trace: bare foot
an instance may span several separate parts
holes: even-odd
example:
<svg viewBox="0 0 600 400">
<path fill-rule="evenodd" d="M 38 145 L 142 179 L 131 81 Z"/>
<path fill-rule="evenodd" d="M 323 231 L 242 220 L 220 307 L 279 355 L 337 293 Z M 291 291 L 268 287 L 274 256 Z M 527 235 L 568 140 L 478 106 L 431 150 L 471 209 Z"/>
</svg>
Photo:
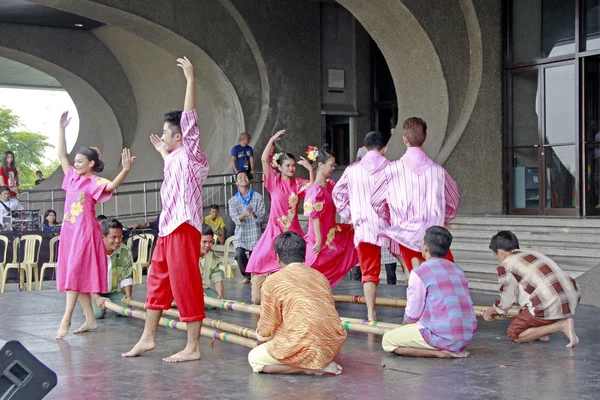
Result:
<svg viewBox="0 0 600 400">
<path fill-rule="evenodd" d="M 155 347 L 155 341 L 153 340 L 140 339 L 140 340 L 129 352 L 125 353 L 122 354 L 122 357 L 135 357 L 139 356 L 144 353 L 153 350 Z"/>
<path fill-rule="evenodd" d="M 336 363 L 332 361 L 323 369 L 320 371 L 326 374 L 340 375 L 342 373 L 343 369 L 341 366 Z"/>
<path fill-rule="evenodd" d="M 180 352 L 168 357 L 164 358 L 163 357 L 163 361 L 169 363 L 176 363 L 180 362 L 200 360 L 201 356 L 199 349 L 192 351 L 185 349 Z"/>
<path fill-rule="evenodd" d="M 250 284 L 251 282 L 251 280 L 247 278 L 242 281 L 238 283 L 240 284 Z"/>
<path fill-rule="evenodd" d="M 548 335 L 544 336 L 543 336 L 537 339 L 537 340 L 545 342 L 549 342 L 550 340 L 550 336 Z"/>
<path fill-rule="evenodd" d="M 440 350 L 440 354 L 444 356 L 440 357 L 441 358 L 463 358 L 468 357 L 470 353 L 467 351 L 463 351 L 459 353 L 455 353 L 448 351 L 444 350 Z"/>
<path fill-rule="evenodd" d="M 566 347 L 571 348 L 578 344 L 579 343 L 579 339 L 575 331 L 575 326 L 573 318 L 568 318 L 566 321 L 566 326 L 564 330 L 563 331 L 570 341 L 566 346 Z"/>
<path fill-rule="evenodd" d="M 95 319 L 92 321 L 86 321 L 81 327 L 76 330 L 73 331 L 74 334 L 84 333 L 85 332 L 97 329 L 98 325 Z"/>
<path fill-rule="evenodd" d="M 375 312 L 373 313 L 368 313 L 368 321 L 377 321 L 377 316 Z"/>
<path fill-rule="evenodd" d="M 63 320 L 60 325 L 56 335 L 56 339 L 61 339 L 65 337 L 67 335 L 70 328 L 71 323 L 70 321 L 66 322 Z"/>
</svg>

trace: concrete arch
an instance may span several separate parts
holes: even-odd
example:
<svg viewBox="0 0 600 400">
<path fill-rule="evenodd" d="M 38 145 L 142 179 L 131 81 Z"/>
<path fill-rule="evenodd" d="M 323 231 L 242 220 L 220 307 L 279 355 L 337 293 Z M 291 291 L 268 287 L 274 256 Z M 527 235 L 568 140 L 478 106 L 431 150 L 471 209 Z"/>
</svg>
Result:
<svg viewBox="0 0 600 400">
<path fill-rule="evenodd" d="M 448 89 L 440 61 L 435 49 L 427 33 L 407 7 L 398 0 L 382 0 L 375 2 L 368 2 L 361 0 L 336 0 L 351 12 L 367 31 L 377 44 L 387 61 L 399 98 L 398 104 L 400 121 L 411 116 L 425 116 L 431 131 L 445 133 L 448 127 L 449 105 Z M 426 152 L 433 158 L 439 153 L 444 141 L 444 135 L 430 135 L 424 147 Z M 391 141 L 388 154 L 392 159 L 397 158 L 403 153 L 404 149 L 399 135 L 394 135 Z M 422 82 L 427 82 L 427 86 L 435 89 L 424 92 Z"/>
<path fill-rule="evenodd" d="M 116 116 L 111 107 L 100 93 L 86 81 L 73 73 L 51 62 L 24 52 L 0 46 L 0 56 L 8 58 L 30 66 L 56 78 L 70 95 L 78 110 L 80 122 L 79 135 L 74 147 L 95 145 L 103 149 L 103 159 L 107 167 L 103 174 L 109 177 L 113 174 L 120 160 L 120 154 L 123 143 L 119 124 Z M 44 186 L 53 187 L 59 186 L 63 176 L 62 172 L 54 174 L 44 182 Z M 112 132 L 117 134 L 107 136 L 104 132 Z"/>
<path fill-rule="evenodd" d="M 128 12 L 87 0 L 33 0 L 34 2 L 103 22 L 109 26 L 99 29 L 97 34 L 115 54 L 120 54 L 120 63 L 133 65 L 134 59 L 125 60 L 131 56 L 116 48 L 120 43 L 108 39 L 110 29 L 118 28 L 161 49 L 171 55 L 171 60 L 178 56 L 187 55 L 194 63 L 198 86 L 199 120 L 203 146 L 207 152 L 213 173 L 228 171 L 229 160 L 218 156 L 219 150 L 230 147 L 232 131 L 235 136 L 240 132 L 245 130 L 244 117 L 239 99 L 231 83 L 223 71 L 206 52 L 188 40 L 174 33 L 165 27 Z M 184 88 L 183 81 L 176 87 L 164 87 L 156 95 L 171 99 L 173 109 L 180 108 L 183 97 L 179 92 L 179 87 Z M 162 169 L 152 169 L 153 175 L 162 175 Z M 138 91 L 135 95 L 140 100 L 139 96 L 148 95 Z M 152 69 L 153 65 L 145 65 L 146 68 Z M 147 132 L 143 132 L 143 137 L 147 137 Z M 147 171 L 143 177 L 149 177 Z"/>
</svg>

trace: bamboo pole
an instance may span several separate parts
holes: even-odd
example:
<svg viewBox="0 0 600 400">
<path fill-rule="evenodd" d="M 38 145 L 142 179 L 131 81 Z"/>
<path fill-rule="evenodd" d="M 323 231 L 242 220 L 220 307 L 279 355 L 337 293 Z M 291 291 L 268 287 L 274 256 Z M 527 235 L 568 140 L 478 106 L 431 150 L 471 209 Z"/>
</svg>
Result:
<svg viewBox="0 0 600 400">
<path fill-rule="evenodd" d="M 356 319 L 346 319 L 340 316 L 340 319 L 345 329 L 352 331 L 382 335 L 393 328 L 398 327 L 394 324 L 387 324 L 390 326 L 385 327 L 379 324 L 386 324 L 378 322 L 374 323 L 369 323 Z M 205 304 L 224 309 L 235 311 L 239 311 L 253 314 L 260 315 L 260 306 L 245 304 L 237 301 L 227 300 L 221 300 L 210 298 L 205 296 Z"/>
<path fill-rule="evenodd" d="M 396 298 L 388 298 L 376 297 L 376 305 L 381 306 L 399 307 L 403 308 L 406 307 L 406 299 Z M 341 294 L 334 294 L 333 296 L 335 302 L 351 303 L 366 304 L 366 300 L 364 296 Z M 504 316 L 504 317 L 513 318 L 520 313 L 520 309 L 516 307 L 512 307 Z M 481 313 L 489 307 L 485 306 L 480 306 L 474 305 L 473 308 L 477 317 L 482 317 Z M 496 316 L 500 320 L 503 316 Z"/>
<path fill-rule="evenodd" d="M 387 322 L 375 321 L 363 320 L 355 318 L 344 317 L 340 317 L 341 321 L 343 322 L 347 321 L 353 323 L 379 327 L 379 328 L 383 328 L 389 330 L 397 328 L 401 326 L 401 324 L 385 323 Z"/>
<path fill-rule="evenodd" d="M 256 340 L 258 339 L 255 330 L 242 326 L 219 320 L 214 320 L 210 318 L 205 318 L 203 321 L 203 325 L 209 325 L 216 329 L 236 334 L 240 336 Z M 132 307 L 146 309 L 145 303 L 133 300 L 127 300 L 127 299 L 122 302 Z M 167 310 L 163 310 L 162 314 L 180 319 L 180 315 L 179 311 L 172 309 Z"/>
<path fill-rule="evenodd" d="M 202 336 L 210 337 L 222 341 L 241 345 L 252 349 L 258 345 L 257 341 L 230 333 L 203 326 L 202 325 L 201 332 L 200 332 Z M 143 311 L 122 307 L 108 300 L 104 303 L 106 308 L 125 316 L 145 320 L 147 314 Z M 167 318 L 161 317 L 159 321 L 159 325 L 178 330 L 187 331 L 187 323 Z"/>
</svg>

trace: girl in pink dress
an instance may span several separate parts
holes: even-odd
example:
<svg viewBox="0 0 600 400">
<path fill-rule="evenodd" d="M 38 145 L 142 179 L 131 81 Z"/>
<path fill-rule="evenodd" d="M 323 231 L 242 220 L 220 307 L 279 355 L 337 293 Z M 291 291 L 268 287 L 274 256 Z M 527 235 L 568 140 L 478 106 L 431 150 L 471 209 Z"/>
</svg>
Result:
<svg viewBox="0 0 600 400">
<path fill-rule="evenodd" d="M 295 157 L 289 153 L 282 153 L 274 155 L 281 174 L 275 173 L 269 163 L 269 151 L 286 131 L 280 130 L 268 142 L 262 155 L 261 160 L 264 177 L 264 186 L 270 194 L 271 200 L 268 224 L 265 231 L 257 243 L 249 259 L 246 271 L 252 274 L 251 282 L 252 286 L 252 302 L 260 305 L 260 288 L 268 274 L 280 270 L 274 250 L 274 239 L 280 234 L 287 231 L 292 231 L 304 236 L 299 222 L 297 213 L 299 199 L 304 197 L 305 191 L 314 179 L 312 168 L 307 160 L 303 158 L 298 163 L 309 170 L 310 176 L 310 181 L 300 178 L 295 178 L 296 166 Z"/>
<path fill-rule="evenodd" d="M 332 192 L 336 182 L 329 179 L 335 168 L 335 157 L 329 152 L 322 150 L 313 150 L 309 155 L 309 159 L 313 159 L 317 169 L 315 181 L 307 191 L 304 203 L 304 215 L 310 218 L 307 234 L 305 238 L 307 246 L 305 264 L 321 272 L 329 281 L 332 287 L 338 284 L 344 277 L 348 271 L 358 263 L 358 255 L 354 247 L 354 232 L 351 224 L 342 224 L 336 223 L 336 209 L 332 197 Z"/>
<path fill-rule="evenodd" d="M 56 336 L 58 340 L 64 337 L 70 329 L 72 314 L 78 299 L 84 311 L 86 322 L 73 333 L 80 333 L 97 328 L 91 301 L 90 293 L 104 293 L 108 291 L 108 269 L 106 252 L 99 225 L 95 218 L 95 203 L 109 200 L 114 190 L 123 182 L 131 167 L 133 160 L 127 148 L 122 151 L 122 171 L 112 182 L 94 175 L 93 172 L 103 172 L 104 164 L 100 159 L 99 150 L 83 146 L 76 153 L 73 166 L 70 165 L 66 149 L 65 130 L 70 121 L 67 111 L 60 117 L 59 132 L 58 154 L 65 177 L 61 188 L 66 191 L 65 207 L 62 227 L 60 237 L 57 267 L 57 290 L 67 292 L 65 312 Z"/>
</svg>

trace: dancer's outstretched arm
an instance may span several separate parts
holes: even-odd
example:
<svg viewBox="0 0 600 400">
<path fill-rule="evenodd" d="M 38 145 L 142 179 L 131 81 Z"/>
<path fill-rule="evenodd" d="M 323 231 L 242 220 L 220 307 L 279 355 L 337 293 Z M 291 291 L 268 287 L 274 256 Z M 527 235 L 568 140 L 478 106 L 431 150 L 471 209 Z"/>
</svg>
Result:
<svg viewBox="0 0 600 400">
<path fill-rule="evenodd" d="M 309 161 L 303 157 L 300 157 L 300 161 L 298 161 L 298 164 L 302 166 L 308 170 L 309 172 L 309 183 L 307 187 L 306 185 L 306 189 L 312 185 L 315 179 L 315 176 L 313 167 Z"/>
<path fill-rule="evenodd" d="M 263 171 L 264 179 L 268 178 L 271 171 L 271 167 L 269 163 L 270 150 L 275 142 L 281 140 L 281 136 L 285 133 L 285 130 L 280 130 L 273 135 L 265 147 L 261 156 L 261 162 Z"/>
<path fill-rule="evenodd" d="M 128 174 L 130 170 L 134 160 L 136 157 L 131 155 L 129 149 L 125 148 L 122 152 L 122 165 L 123 169 L 119 174 L 112 182 L 108 183 L 104 190 L 105 192 L 109 192 L 113 191 L 119 187 L 123 182 Z"/>
<path fill-rule="evenodd" d="M 177 58 L 177 66 L 182 68 L 185 77 L 187 82 L 186 85 L 186 91 L 183 112 L 191 112 L 196 108 L 195 103 L 195 81 L 193 69 L 193 65 L 192 64 L 187 57 Z"/>
<path fill-rule="evenodd" d="M 59 122 L 59 136 L 57 148 L 58 155 L 64 174 L 66 175 L 68 171 L 70 164 L 67 153 L 66 148 L 66 143 L 65 132 L 66 128 L 69 124 L 71 119 L 68 115 L 68 111 L 62 112 Z"/>
</svg>

